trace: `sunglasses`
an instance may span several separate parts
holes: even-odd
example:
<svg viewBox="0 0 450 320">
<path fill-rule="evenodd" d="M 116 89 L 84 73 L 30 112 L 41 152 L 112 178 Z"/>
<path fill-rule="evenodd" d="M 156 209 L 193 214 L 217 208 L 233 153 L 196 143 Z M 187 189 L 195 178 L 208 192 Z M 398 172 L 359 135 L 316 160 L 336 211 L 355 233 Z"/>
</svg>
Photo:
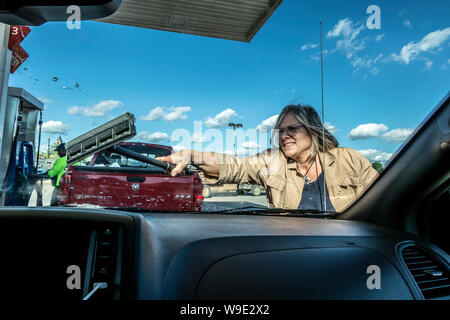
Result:
<svg viewBox="0 0 450 320">
<path fill-rule="evenodd" d="M 283 128 L 279 128 L 278 130 L 278 134 L 280 137 L 285 133 L 290 136 L 295 136 L 298 132 L 301 127 L 304 127 L 304 125 L 300 124 L 296 125 L 290 126 Z"/>
</svg>

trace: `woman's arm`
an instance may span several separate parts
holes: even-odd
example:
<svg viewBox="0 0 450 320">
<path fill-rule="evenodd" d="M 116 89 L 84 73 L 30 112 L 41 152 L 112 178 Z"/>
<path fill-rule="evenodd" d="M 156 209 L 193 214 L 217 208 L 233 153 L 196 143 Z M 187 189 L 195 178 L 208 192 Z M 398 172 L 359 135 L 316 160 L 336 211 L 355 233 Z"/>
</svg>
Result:
<svg viewBox="0 0 450 320">
<path fill-rule="evenodd" d="M 201 152 L 193 150 L 183 150 L 167 156 L 161 157 L 157 157 L 156 160 L 165 161 L 176 165 L 176 167 L 172 170 L 171 175 L 174 176 L 179 175 L 186 167 L 189 164 L 193 165 L 198 168 L 206 174 L 215 177 L 219 178 L 219 164 L 216 157 L 216 153 L 212 152 Z"/>
<path fill-rule="evenodd" d="M 358 171 L 360 187 L 357 197 L 365 190 L 370 186 L 379 175 L 377 171 L 373 167 L 371 162 L 358 151 L 353 149 L 348 149 L 351 153 L 352 161 L 356 166 L 356 170 Z"/>
<path fill-rule="evenodd" d="M 186 167 L 189 164 L 193 165 L 205 173 L 206 178 L 211 178 L 211 183 L 215 183 L 219 182 L 226 183 L 240 183 L 253 182 L 261 184 L 260 173 L 261 169 L 267 167 L 268 160 L 266 158 L 267 150 L 260 154 L 246 158 L 242 158 L 235 156 L 226 154 L 211 152 L 202 152 L 191 150 L 183 150 L 167 156 L 155 158 L 158 160 L 172 163 L 177 166 L 172 170 L 171 175 L 175 176 L 181 173 Z M 276 161 L 274 164 L 278 170 L 278 164 Z M 265 170 L 269 172 L 271 170 Z"/>
</svg>

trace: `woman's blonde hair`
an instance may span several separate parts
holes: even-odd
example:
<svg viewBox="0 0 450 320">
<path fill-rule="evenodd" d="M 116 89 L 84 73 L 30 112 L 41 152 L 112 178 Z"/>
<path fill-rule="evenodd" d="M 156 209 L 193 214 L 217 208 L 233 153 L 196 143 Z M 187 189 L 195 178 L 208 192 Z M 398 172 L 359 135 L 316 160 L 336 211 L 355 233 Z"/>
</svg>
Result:
<svg viewBox="0 0 450 320">
<path fill-rule="evenodd" d="M 301 125 L 303 125 L 310 135 L 312 140 L 309 157 L 308 161 L 312 161 L 320 152 L 326 152 L 338 146 L 339 144 L 337 140 L 324 126 L 316 110 L 312 106 L 299 104 L 300 105 L 289 105 L 283 108 L 277 119 L 274 129 L 277 134 L 281 123 L 286 115 L 291 114 L 298 120 Z"/>
</svg>

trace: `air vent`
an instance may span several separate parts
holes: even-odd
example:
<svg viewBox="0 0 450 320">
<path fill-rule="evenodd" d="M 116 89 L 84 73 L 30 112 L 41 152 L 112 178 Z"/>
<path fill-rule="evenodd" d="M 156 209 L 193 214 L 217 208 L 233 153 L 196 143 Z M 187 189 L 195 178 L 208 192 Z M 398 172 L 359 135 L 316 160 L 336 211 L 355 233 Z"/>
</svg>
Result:
<svg viewBox="0 0 450 320">
<path fill-rule="evenodd" d="M 97 229 L 96 253 L 95 254 L 94 263 L 91 275 L 90 288 L 91 291 L 95 282 L 106 282 L 108 286 L 107 290 L 102 290 L 97 294 L 95 295 L 94 299 L 101 298 L 112 298 L 114 288 L 114 282 L 117 245 L 117 229 L 111 226 L 105 226 Z"/>
<path fill-rule="evenodd" d="M 436 299 L 450 297 L 450 285 L 449 274 L 442 264 L 421 249 L 416 246 L 407 246 L 402 251 L 402 256 L 406 265 L 419 287 L 425 299 Z"/>
</svg>

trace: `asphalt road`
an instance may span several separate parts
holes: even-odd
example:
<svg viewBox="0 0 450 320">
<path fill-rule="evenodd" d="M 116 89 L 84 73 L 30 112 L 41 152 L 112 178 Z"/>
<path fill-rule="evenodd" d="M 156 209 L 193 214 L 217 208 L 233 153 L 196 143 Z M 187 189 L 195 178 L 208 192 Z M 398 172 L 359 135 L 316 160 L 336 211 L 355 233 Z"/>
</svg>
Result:
<svg viewBox="0 0 450 320">
<path fill-rule="evenodd" d="M 44 180 L 43 183 L 42 191 L 43 195 L 42 196 L 43 206 L 49 206 L 51 201 L 51 197 L 53 190 L 53 188 L 51 184 L 51 180 Z M 30 198 L 28 205 L 29 206 L 36 206 L 36 191 L 33 191 Z"/>
<path fill-rule="evenodd" d="M 259 206 L 263 206 L 267 207 L 267 202 L 265 193 L 263 193 L 259 196 L 247 195 L 236 195 L 236 193 L 232 191 L 228 192 L 211 192 L 212 197 L 204 200 L 203 210 L 208 211 L 221 210 L 231 208 L 229 209 L 255 205 Z"/>
</svg>

